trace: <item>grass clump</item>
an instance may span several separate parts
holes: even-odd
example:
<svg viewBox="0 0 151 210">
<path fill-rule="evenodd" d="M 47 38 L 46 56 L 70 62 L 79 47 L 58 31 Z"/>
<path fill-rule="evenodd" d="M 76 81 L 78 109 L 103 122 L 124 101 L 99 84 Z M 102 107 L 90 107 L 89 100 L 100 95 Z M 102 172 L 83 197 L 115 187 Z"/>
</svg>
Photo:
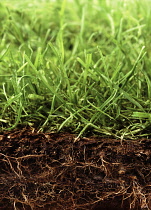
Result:
<svg viewBox="0 0 151 210">
<path fill-rule="evenodd" d="M 68 130 L 80 134 L 96 133 L 121 137 L 150 136 L 149 128 L 151 124 L 151 105 L 150 101 L 151 95 L 151 86 L 150 57 L 151 51 L 149 46 L 150 34 L 150 22 L 151 18 L 150 9 L 150 1 L 146 0 L 122 1 L 118 0 L 114 1 L 85 0 L 68 1 L 70 0 L 56 1 L 27 1 L 8 1 L 1 1 L 0 8 L 1 33 L 0 31 L 1 43 L 0 48 L 1 52 L 0 57 L 0 121 L 2 129 L 11 129 L 19 125 L 32 125 L 45 130 Z"/>
</svg>

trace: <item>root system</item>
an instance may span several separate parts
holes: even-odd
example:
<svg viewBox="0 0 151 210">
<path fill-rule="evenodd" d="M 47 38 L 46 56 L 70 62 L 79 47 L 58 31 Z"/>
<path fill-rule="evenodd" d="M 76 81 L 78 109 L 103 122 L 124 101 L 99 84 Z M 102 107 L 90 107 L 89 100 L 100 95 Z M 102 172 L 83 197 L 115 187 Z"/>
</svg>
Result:
<svg viewBox="0 0 151 210">
<path fill-rule="evenodd" d="M 55 210 L 97 210 L 118 209 L 129 210 L 142 209 L 144 210 L 151 209 L 151 140 L 145 139 L 141 139 L 136 141 L 128 140 L 119 140 L 94 137 L 90 138 L 82 138 L 76 139 L 75 135 L 67 133 L 40 133 L 32 128 L 24 128 L 24 129 L 7 132 L 0 134 L 0 209 L 10 209 L 21 210 L 19 209 L 32 210 L 46 209 Z"/>
</svg>

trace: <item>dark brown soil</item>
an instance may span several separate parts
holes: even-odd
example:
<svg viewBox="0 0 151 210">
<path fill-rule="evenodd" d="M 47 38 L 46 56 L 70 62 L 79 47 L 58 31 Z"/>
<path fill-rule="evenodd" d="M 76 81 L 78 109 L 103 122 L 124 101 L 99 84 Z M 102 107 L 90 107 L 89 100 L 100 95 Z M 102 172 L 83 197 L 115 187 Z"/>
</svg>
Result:
<svg viewBox="0 0 151 210">
<path fill-rule="evenodd" d="M 136 210 L 142 209 L 144 210 L 151 209 L 151 140 L 143 139 L 135 141 L 129 140 L 122 140 L 99 138 L 97 137 L 76 139 L 75 135 L 67 133 L 60 134 L 54 133 L 37 133 L 33 128 L 23 129 L 3 133 L 0 137 L 0 209 L 31 210 L 49 209 L 54 210 L 105 210 L 109 209 L 114 210 Z"/>
</svg>

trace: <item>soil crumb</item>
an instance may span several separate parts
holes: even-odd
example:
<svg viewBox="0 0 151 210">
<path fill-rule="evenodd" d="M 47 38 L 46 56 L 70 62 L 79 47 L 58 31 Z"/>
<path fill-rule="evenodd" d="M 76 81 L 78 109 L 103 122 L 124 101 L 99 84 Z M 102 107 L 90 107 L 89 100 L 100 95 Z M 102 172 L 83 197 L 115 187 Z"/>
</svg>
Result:
<svg viewBox="0 0 151 210">
<path fill-rule="evenodd" d="M 68 133 L 41 133 L 32 128 L 24 128 L 2 133 L 0 136 L 0 210 L 19 210 L 23 209 L 28 210 L 38 210 L 42 209 L 51 210 L 106 210 L 110 209 L 123 210 L 146 210 L 151 209 L 151 140 L 147 139 L 129 140 L 119 140 L 99 137 L 83 138 L 76 139 L 76 135 Z"/>
</svg>

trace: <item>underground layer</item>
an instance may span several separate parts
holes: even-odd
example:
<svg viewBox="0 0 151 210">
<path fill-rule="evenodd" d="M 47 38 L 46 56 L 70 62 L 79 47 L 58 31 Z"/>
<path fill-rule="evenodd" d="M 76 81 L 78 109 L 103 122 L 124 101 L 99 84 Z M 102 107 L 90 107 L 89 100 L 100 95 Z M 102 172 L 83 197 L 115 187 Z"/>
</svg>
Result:
<svg viewBox="0 0 151 210">
<path fill-rule="evenodd" d="M 77 139 L 75 135 L 67 133 L 40 133 L 32 128 L 24 128 L 7 132 L 0 134 L 0 174 L 1 178 L 0 185 L 0 209 L 10 209 L 21 210 L 19 209 L 32 210 L 46 209 L 55 210 L 105 210 L 109 209 L 128 210 L 151 209 L 151 140 L 145 139 L 135 140 L 119 140 L 99 137 L 83 138 Z"/>
</svg>

